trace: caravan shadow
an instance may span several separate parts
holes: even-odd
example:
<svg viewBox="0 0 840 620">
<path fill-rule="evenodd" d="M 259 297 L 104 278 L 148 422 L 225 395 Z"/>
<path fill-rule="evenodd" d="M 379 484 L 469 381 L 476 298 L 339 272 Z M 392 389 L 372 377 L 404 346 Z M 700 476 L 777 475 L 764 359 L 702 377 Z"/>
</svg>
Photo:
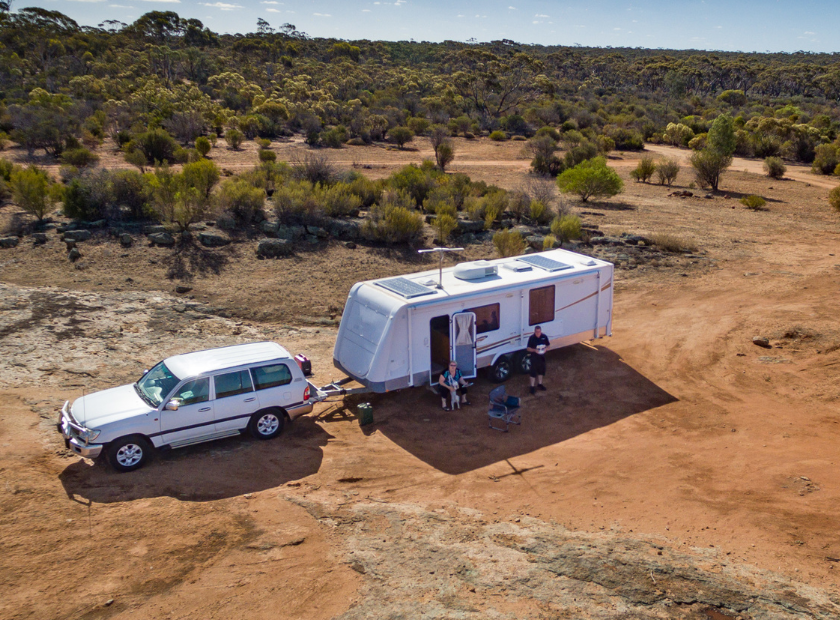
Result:
<svg viewBox="0 0 840 620">
<path fill-rule="evenodd" d="M 125 474 L 117 473 L 101 459 L 92 464 L 80 459 L 63 470 L 59 478 L 69 498 L 80 503 L 108 503 L 167 496 L 183 501 L 211 501 L 269 489 L 312 475 L 319 470 L 323 457 L 323 450 L 331 436 L 314 419 L 304 416 L 292 423 L 279 438 L 269 441 L 261 441 L 245 437 L 235 437 L 156 454 L 149 464 L 137 471 Z"/>
<path fill-rule="evenodd" d="M 364 428 L 368 433 L 377 430 L 411 454 L 444 473 L 461 474 L 556 444 L 639 413 L 675 402 L 676 398 L 660 388 L 624 362 L 619 355 L 607 348 L 579 344 L 548 353 L 546 384 L 549 391 L 528 395 L 528 376 L 516 375 L 506 383 L 508 394 L 523 397 L 522 425 L 510 427 L 510 432 L 503 433 L 487 428 L 488 393 L 496 386 L 480 375 L 468 394 L 472 405 L 452 412 L 442 411 L 440 398 L 424 388 L 384 395 L 376 400 L 375 424 Z"/>
</svg>

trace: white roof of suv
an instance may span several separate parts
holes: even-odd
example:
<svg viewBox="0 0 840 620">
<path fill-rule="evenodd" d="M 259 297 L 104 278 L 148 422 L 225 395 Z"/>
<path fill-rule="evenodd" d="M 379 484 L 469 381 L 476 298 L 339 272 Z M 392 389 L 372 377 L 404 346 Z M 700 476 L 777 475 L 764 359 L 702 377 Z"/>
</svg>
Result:
<svg viewBox="0 0 840 620">
<path fill-rule="evenodd" d="M 174 375 L 181 379 L 197 376 L 210 372 L 245 365 L 282 359 L 287 359 L 291 357 L 287 350 L 275 342 L 258 342 L 212 349 L 173 356 L 164 360 L 165 364 Z"/>
</svg>

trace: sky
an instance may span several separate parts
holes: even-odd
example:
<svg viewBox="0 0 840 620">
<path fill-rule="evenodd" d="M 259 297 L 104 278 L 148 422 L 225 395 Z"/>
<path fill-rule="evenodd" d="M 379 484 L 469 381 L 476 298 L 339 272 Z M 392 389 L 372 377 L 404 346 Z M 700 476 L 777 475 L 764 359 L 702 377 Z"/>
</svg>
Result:
<svg viewBox="0 0 840 620">
<path fill-rule="evenodd" d="M 504 39 L 536 44 L 748 51 L 781 51 L 840 52 L 840 0 L 487 0 L 479 2 L 460 0 L 142 0 L 14 0 L 13 9 L 35 5 L 63 12 L 83 25 L 96 25 L 109 18 L 129 23 L 150 10 L 172 10 L 183 17 L 198 18 L 209 28 L 218 33 L 255 32 L 258 17 L 276 27 L 288 22 L 312 36 L 345 39 L 441 41 L 493 40 Z"/>
</svg>

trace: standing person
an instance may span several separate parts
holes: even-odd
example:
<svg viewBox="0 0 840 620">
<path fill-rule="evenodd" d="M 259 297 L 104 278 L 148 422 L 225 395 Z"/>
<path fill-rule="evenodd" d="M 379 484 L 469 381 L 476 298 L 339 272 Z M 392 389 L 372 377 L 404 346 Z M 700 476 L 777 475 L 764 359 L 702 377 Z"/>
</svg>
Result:
<svg viewBox="0 0 840 620">
<path fill-rule="evenodd" d="M 451 361 L 447 370 L 442 373 L 439 378 L 438 392 L 442 399 L 442 406 L 445 411 L 451 411 L 450 405 L 452 394 L 457 393 L 460 397 L 460 404 L 467 405 L 471 404 L 466 398 L 468 382 L 463 377 L 455 361 Z"/>
<path fill-rule="evenodd" d="M 540 326 L 536 326 L 533 335 L 529 337 L 526 350 L 530 353 L 531 359 L 530 382 L 530 394 L 534 395 L 537 388 L 545 392 L 546 388 L 543 384 L 543 378 L 546 370 L 545 353 L 550 344 L 548 337 L 543 334 Z"/>
</svg>

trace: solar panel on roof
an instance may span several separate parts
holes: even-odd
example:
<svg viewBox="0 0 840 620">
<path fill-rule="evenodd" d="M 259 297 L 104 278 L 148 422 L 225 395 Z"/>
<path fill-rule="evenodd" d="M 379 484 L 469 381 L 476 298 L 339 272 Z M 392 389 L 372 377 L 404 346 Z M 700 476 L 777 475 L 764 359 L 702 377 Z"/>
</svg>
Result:
<svg viewBox="0 0 840 620">
<path fill-rule="evenodd" d="M 418 283 L 402 277 L 397 277 L 377 282 L 376 284 L 386 289 L 398 294 L 407 299 L 434 293 L 435 290 Z"/>
<path fill-rule="evenodd" d="M 549 272 L 559 271 L 572 268 L 572 265 L 571 265 L 542 256 L 534 255 L 532 256 L 526 256 L 518 257 L 517 260 L 531 265 Z"/>
</svg>

